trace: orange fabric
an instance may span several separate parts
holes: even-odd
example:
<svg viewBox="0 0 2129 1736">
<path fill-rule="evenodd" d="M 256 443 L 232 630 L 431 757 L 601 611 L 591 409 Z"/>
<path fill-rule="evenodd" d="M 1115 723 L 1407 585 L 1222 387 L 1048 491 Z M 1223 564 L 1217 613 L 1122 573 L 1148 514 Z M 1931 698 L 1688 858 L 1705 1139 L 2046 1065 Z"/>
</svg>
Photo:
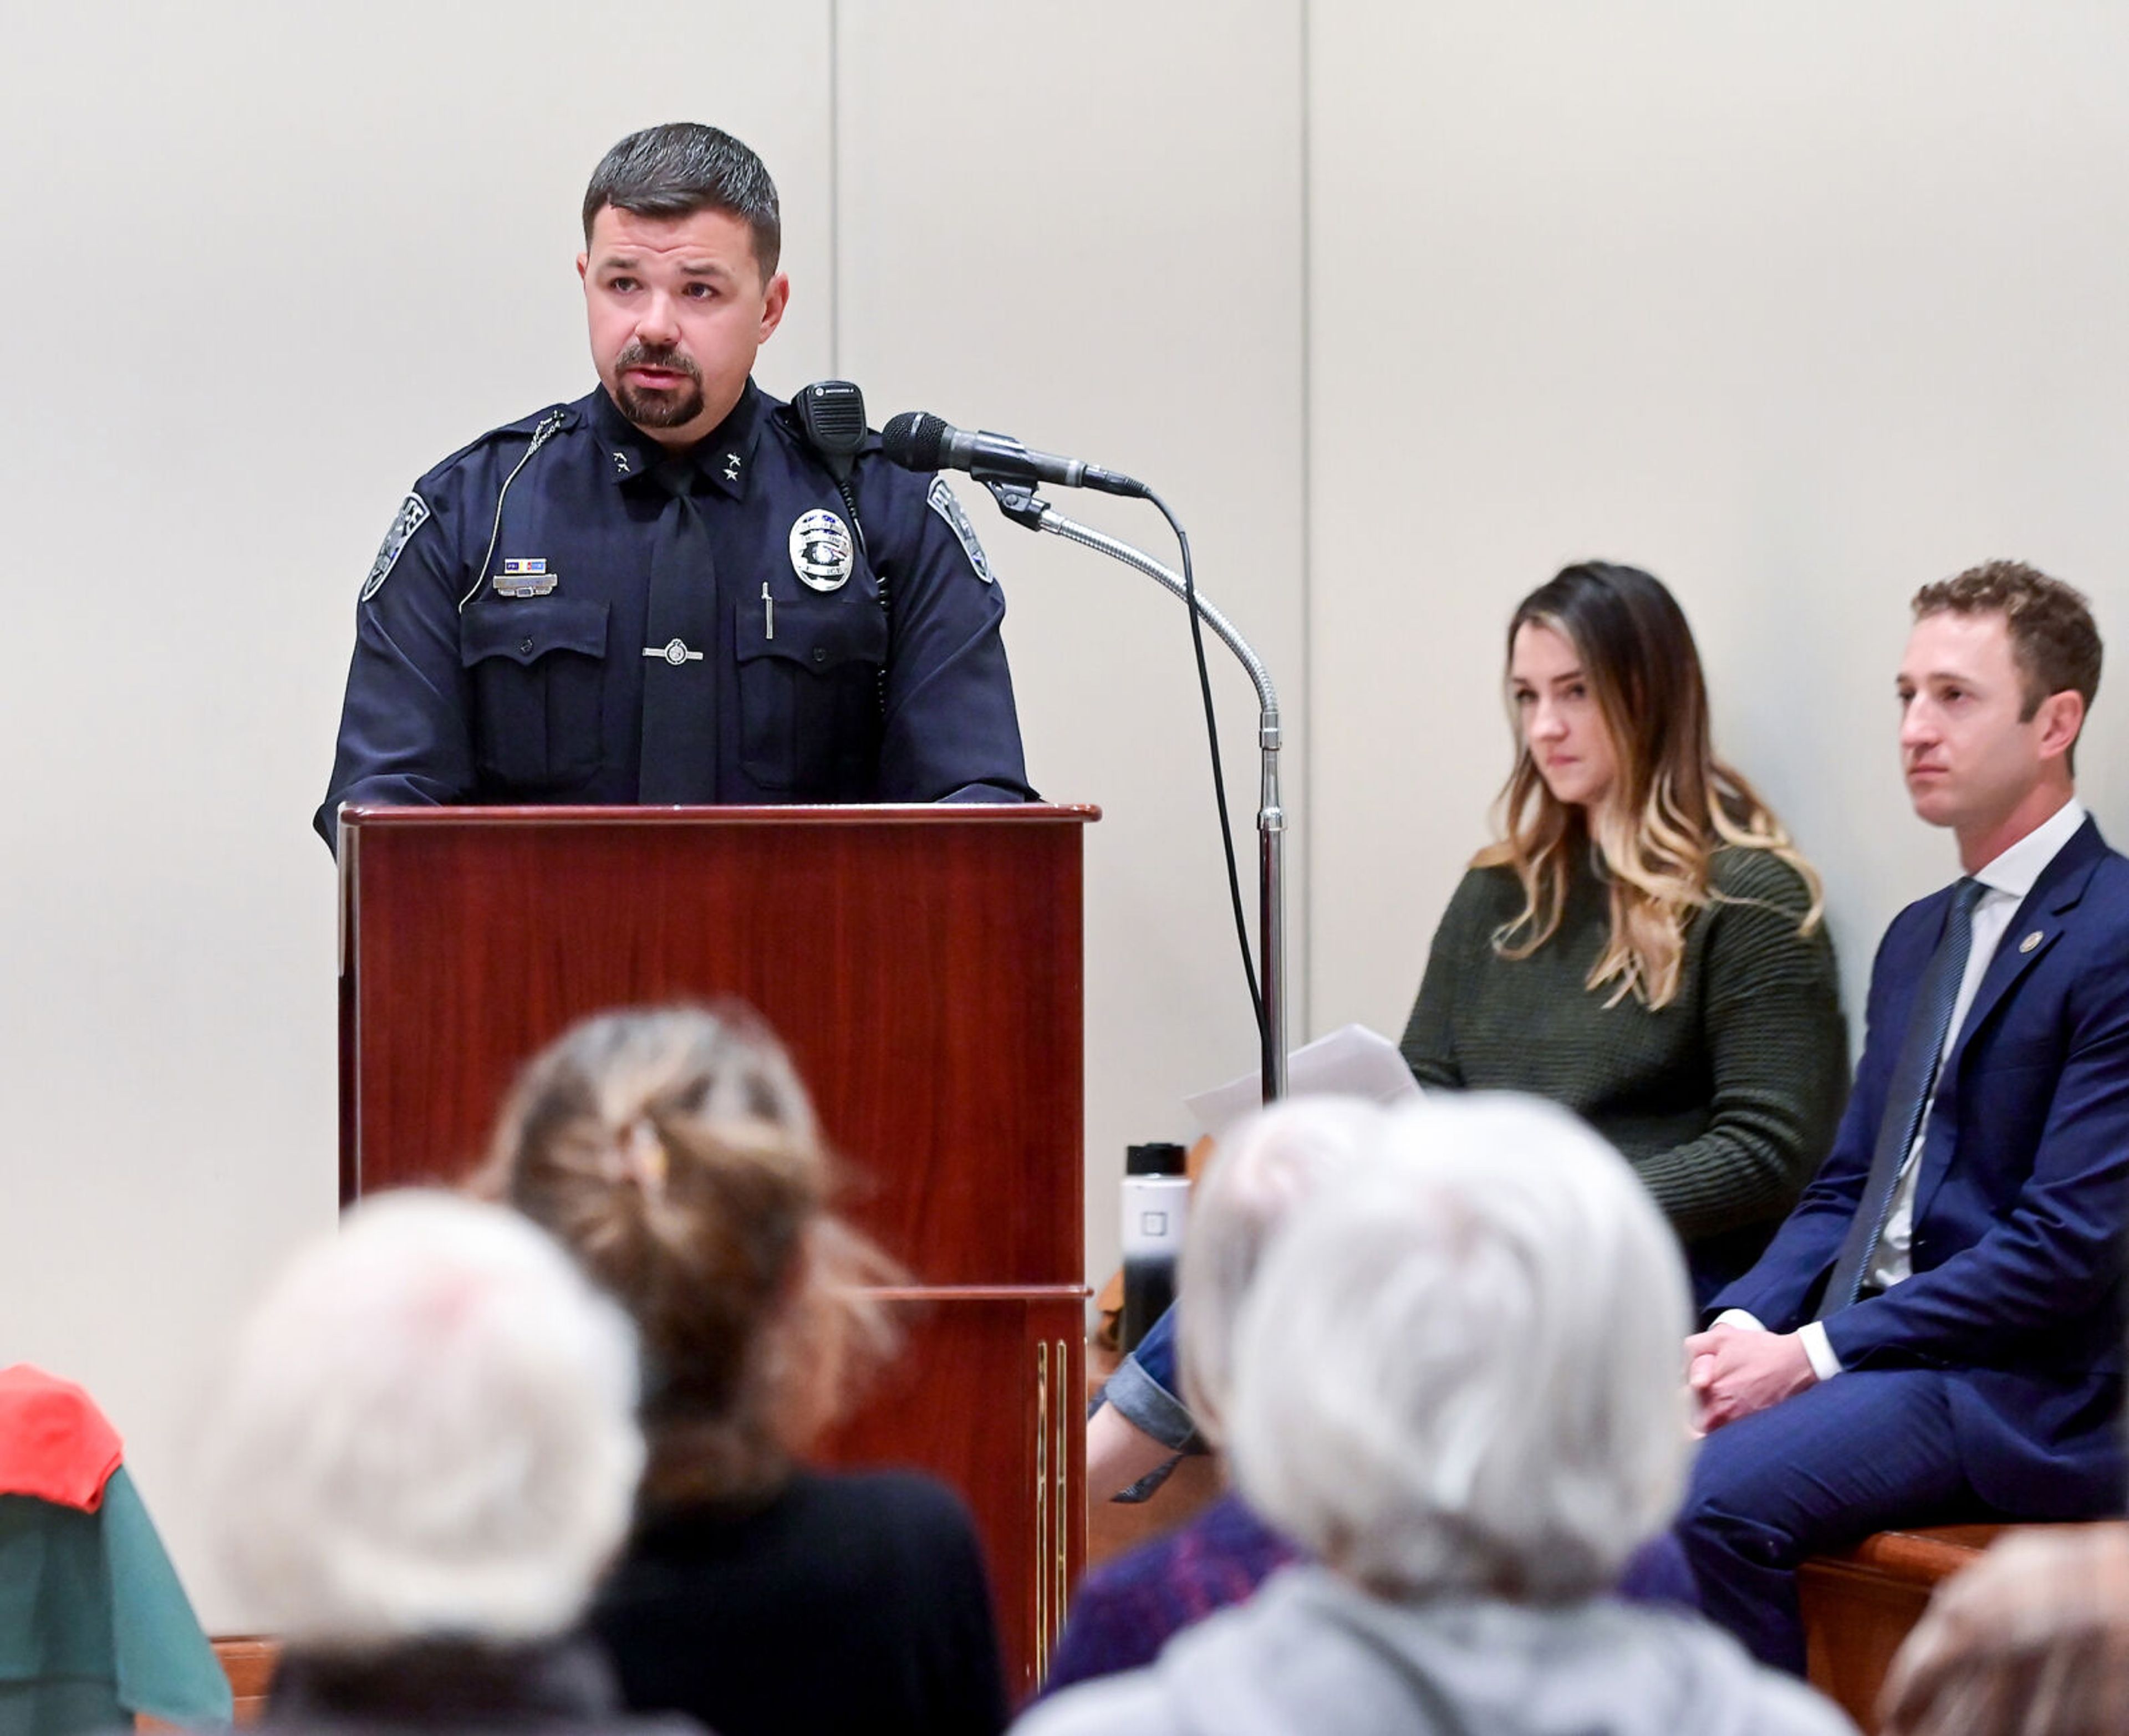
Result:
<svg viewBox="0 0 2129 1736">
<path fill-rule="evenodd" d="M 101 1503 L 105 1484 L 122 1460 L 122 1443 L 116 1430 L 83 1389 L 26 1363 L 0 1370 L 0 1495 L 29 1496 L 60 1505 L 93 1513 Z"/>
</svg>

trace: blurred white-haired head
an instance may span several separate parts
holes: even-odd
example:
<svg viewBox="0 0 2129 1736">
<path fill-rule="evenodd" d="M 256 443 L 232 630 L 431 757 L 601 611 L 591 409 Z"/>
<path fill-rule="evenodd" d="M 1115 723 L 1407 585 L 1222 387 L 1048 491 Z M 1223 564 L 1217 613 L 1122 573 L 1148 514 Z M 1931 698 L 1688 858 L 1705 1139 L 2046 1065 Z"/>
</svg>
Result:
<svg viewBox="0 0 2129 1736">
<path fill-rule="evenodd" d="M 1241 1490 L 1276 1528 L 1371 1591 L 1399 1599 L 1465 1591 L 1536 1602 L 1562 1601 L 1600 1591 L 1675 1508 L 1688 1446 L 1679 1348 L 1688 1324 L 1687 1283 L 1674 1239 L 1646 1191 L 1616 1152 L 1564 1110 L 1528 1097 L 1474 1095 L 1394 1113 L 1373 1158 L 1327 1180 L 1278 1238 L 1241 1308 L 1227 1443 Z"/>
<path fill-rule="evenodd" d="M 1384 1110 L 1360 1098 L 1305 1096 L 1286 1100 L 1238 1121 L 1221 1139 L 1216 1157 L 1193 1190 L 1188 1230 L 1179 1265 L 1177 1329 L 1186 1400 L 1201 1432 L 1217 1441 L 1231 1390 L 1235 1324 L 1241 1305 L 1274 1233 L 1324 1177 L 1363 1152 L 1390 1122 Z"/>
<path fill-rule="evenodd" d="M 204 1491 L 222 1565 L 256 1619 L 295 1646 L 358 1652 L 426 1635 L 521 1643 L 556 1634 L 574 1623 L 626 1530 L 644 1452 L 636 1423 L 636 1339 L 625 1314 L 586 1281 L 546 1234 L 512 1211 L 434 1191 L 377 1196 L 346 1213 L 339 1233 L 303 1250 L 262 1300 L 242 1333 L 201 1455 Z"/>
</svg>

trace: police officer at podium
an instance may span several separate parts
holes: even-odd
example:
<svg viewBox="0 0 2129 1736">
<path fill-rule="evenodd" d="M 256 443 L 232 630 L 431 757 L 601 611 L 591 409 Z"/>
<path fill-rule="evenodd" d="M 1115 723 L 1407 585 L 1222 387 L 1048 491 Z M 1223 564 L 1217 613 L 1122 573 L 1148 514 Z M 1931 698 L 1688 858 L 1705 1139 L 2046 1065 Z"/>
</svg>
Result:
<svg viewBox="0 0 2129 1736">
<path fill-rule="evenodd" d="M 761 392 L 750 370 L 787 306 L 777 193 L 758 156 L 717 128 L 675 123 L 632 134 L 607 153 L 584 197 L 582 278 L 598 388 L 483 435 L 424 475 L 402 501 L 360 594 L 356 639 L 331 785 L 315 824 L 333 844 L 341 803 L 788 803 L 1031 800 L 1000 628 L 1004 602 L 967 516 L 945 483 L 889 465 L 869 435 L 851 457 L 817 447 L 804 417 Z"/>
</svg>

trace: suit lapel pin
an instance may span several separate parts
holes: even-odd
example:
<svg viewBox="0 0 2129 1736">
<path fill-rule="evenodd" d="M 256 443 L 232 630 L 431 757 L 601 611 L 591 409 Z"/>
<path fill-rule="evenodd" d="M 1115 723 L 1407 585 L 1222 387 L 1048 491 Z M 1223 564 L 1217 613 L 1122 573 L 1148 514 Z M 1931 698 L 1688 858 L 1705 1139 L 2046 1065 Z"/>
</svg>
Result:
<svg viewBox="0 0 2129 1736">
<path fill-rule="evenodd" d="M 2030 954 L 2039 945 L 2043 937 L 2041 930 L 2035 930 L 2027 934 L 2020 943 L 2019 949 L 2022 954 Z"/>
</svg>

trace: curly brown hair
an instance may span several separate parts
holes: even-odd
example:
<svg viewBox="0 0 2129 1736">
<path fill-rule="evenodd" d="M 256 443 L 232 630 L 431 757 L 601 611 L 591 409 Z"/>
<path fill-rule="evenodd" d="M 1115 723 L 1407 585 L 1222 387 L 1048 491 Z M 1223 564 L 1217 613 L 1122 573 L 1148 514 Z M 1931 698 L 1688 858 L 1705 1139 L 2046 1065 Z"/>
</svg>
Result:
<svg viewBox="0 0 2129 1736">
<path fill-rule="evenodd" d="M 2043 701 L 2056 692 L 2077 692 L 2089 714 L 2099 684 L 2103 648 L 2088 599 L 2074 588 L 2022 562 L 1998 559 L 1973 567 L 1950 578 L 1922 587 L 1912 601 L 1916 621 L 1946 612 L 1965 615 L 1999 613 L 2003 616 L 2015 662 L 2025 683 L 2022 721 L 2030 721 Z"/>
<path fill-rule="evenodd" d="M 892 1261 L 830 1209 L 837 1176 L 805 1090 L 776 1035 L 750 1008 L 735 1003 L 607 1012 L 576 1025 L 528 1063 L 506 1104 L 475 1191 L 517 1208 L 555 1235 L 636 1320 L 645 1357 L 644 1424 L 650 1449 L 643 1496 L 652 1506 L 760 1498 L 783 1482 L 796 1456 L 842 1413 L 893 1344 L 881 1303 L 867 1291 L 904 1280 Z"/>
</svg>

